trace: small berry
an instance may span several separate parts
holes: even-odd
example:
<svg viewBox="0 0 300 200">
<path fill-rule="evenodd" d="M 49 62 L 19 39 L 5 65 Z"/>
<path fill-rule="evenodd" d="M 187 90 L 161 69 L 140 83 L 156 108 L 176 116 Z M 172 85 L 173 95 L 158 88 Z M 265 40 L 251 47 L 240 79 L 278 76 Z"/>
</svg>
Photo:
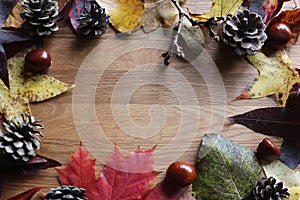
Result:
<svg viewBox="0 0 300 200">
<path fill-rule="evenodd" d="M 264 160 L 268 162 L 272 162 L 276 160 L 280 157 L 281 153 L 277 146 L 275 146 L 273 142 L 267 138 L 264 138 L 260 144 L 259 145 L 257 149 L 257 154 L 258 158 Z"/>
<path fill-rule="evenodd" d="M 196 172 L 194 167 L 192 164 L 184 162 L 175 162 L 171 164 L 167 170 L 165 179 L 163 183 L 163 189 L 164 193 L 168 196 L 171 196 L 175 194 L 183 188 L 184 188 L 190 185 L 194 180 L 196 176 Z"/>
<path fill-rule="evenodd" d="M 50 54 L 44 49 L 35 49 L 31 51 L 25 56 L 25 69 L 31 72 L 41 72 L 47 70 L 50 66 L 52 62 Z"/>
<path fill-rule="evenodd" d="M 280 49 L 285 48 L 292 38 L 292 32 L 288 25 L 280 22 L 278 23 L 273 24 L 267 28 L 266 32 L 268 37 L 268 41 L 267 41 L 272 47 L 276 49 Z"/>
</svg>

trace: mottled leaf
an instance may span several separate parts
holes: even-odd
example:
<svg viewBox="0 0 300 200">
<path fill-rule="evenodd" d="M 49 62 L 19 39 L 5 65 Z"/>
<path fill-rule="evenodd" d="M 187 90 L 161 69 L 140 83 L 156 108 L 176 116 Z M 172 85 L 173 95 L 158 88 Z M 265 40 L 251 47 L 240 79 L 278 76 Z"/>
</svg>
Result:
<svg viewBox="0 0 300 200">
<path fill-rule="evenodd" d="M 271 21 L 270 25 L 280 22 L 287 24 L 290 28 L 293 34 L 293 38 L 292 39 L 289 43 L 289 46 L 292 45 L 296 44 L 297 41 L 300 33 L 300 8 L 293 10 L 287 10 L 282 12 L 276 17 Z"/>
<path fill-rule="evenodd" d="M 97 1 L 102 8 L 103 6 L 110 17 L 110 21 L 112 25 L 113 25 L 115 29 L 121 32 L 128 32 L 136 28 L 139 23 L 144 12 L 144 4 L 143 0 L 117 0 L 105 1 L 97 0 Z"/>
<path fill-rule="evenodd" d="M 272 94 L 276 95 L 279 106 L 285 106 L 289 93 L 293 91 L 293 87 L 298 87 L 300 80 L 299 76 L 298 69 L 294 68 L 291 68 L 291 60 L 287 55 L 285 51 L 277 51 L 273 56 L 267 57 L 264 53 L 259 53 L 252 55 L 247 56 L 248 59 L 252 64 L 259 72 L 259 75 L 255 79 L 244 91 L 241 95 L 235 99 L 241 99 L 258 98 L 267 96 Z"/>
<path fill-rule="evenodd" d="M 290 193 L 290 198 L 289 196 L 288 200 L 299 200 L 300 198 L 300 186 L 295 186 L 297 187 L 288 188 L 288 192 Z M 285 197 L 284 200 L 287 200 Z"/>
<path fill-rule="evenodd" d="M 283 182 L 284 186 L 288 188 L 297 187 L 295 186 L 300 186 L 300 173 L 290 169 L 284 164 L 280 161 L 278 160 L 276 160 L 270 163 L 262 163 L 264 171 L 267 177 L 273 177 L 279 182 Z"/>
<path fill-rule="evenodd" d="M 213 0 L 212 2 L 212 6 L 210 12 L 203 14 L 198 14 L 190 13 L 191 17 L 195 20 L 206 21 L 211 18 L 214 17 L 220 17 L 225 16 L 229 14 L 235 14 L 235 12 L 239 9 L 243 2 L 243 0 Z"/>
<path fill-rule="evenodd" d="M 253 151 L 246 148 L 239 144 L 235 144 L 229 139 L 217 134 L 208 134 L 203 137 L 198 157 L 199 160 L 196 164 L 196 169 L 197 175 L 193 185 L 193 191 L 195 195 L 201 199 L 214 200 L 240 200 L 245 198 L 251 194 L 253 184 L 262 174 L 262 168 Z"/>
<path fill-rule="evenodd" d="M 162 0 L 164 1 L 156 0 L 146 0 L 145 3 L 145 12 L 142 17 L 140 23 L 140 24 L 143 28 L 143 30 L 147 33 L 157 29 L 161 24 L 162 23 L 163 25 L 168 27 L 173 26 L 178 14 L 178 11 L 170 0 Z"/>
<path fill-rule="evenodd" d="M 37 188 L 33 188 L 26 191 L 15 196 L 8 199 L 6 200 L 31 200 L 34 195 L 40 190 L 44 187 L 35 187 Z"/>
<path fill-rule="evenodd" d="M 281 147 L 281 156 L 279 159 L 292 169 L 295 169 L 300 162 L 300 139 L 299 135 L 300 125 L 300 116 L 299 112 L 300 104 L 300 98 L 299 93 L 293 92 L 289 97 L 285 108 L 274 107 L 257 109 L 238 115 L 229 117 L 229 121 L 243 125 L 250 129 L 260 133 L 283 138 L 283 143 Z"/>
<path fill-rule="evenodd" d="M 8 28 L 12 27 L 15 28 L 21 28 L 24 21 L 21 17 L 19 13 L 23 11 L 23 9 L 21 5 L 22 0 L 19 0 L 17 4 L 15 6 L 11 12 L 9 16 L 6 20 L 3 26 L 3 27 Z"/>
<path fill-rule="evenodd" d="M 67 84 L 60 81 L 50 76 L 42 74 L 33 74 L 29 73 L 25 74 L 23 73 L 24 65 L 24 58 L 27 53 L 33 49 L 29 48 L 17 54 L 8 61 L 9 72 L 9 76 L 11 87 L 11 91 L 19 96 L 23 99 L 27 100 L 30 102 L 38 102 L 46 100 L 59 95 L 68 90 L 73 88 L 74 85 Z"/>
<path fill-rule="evenodd" d="M 13 173 L 34 174 L 46 169 L 56 167 L 61 165 L 58 161 L 42 156 L 38 155 L 34 157 L 34 158 L 27 162 L 25 162 L 13 160 L 9 156 L 5 155 L 1 155 L 0 158 L 1 158 L 0 167 L 0 174 L 1 176 Z"/>
</svg>

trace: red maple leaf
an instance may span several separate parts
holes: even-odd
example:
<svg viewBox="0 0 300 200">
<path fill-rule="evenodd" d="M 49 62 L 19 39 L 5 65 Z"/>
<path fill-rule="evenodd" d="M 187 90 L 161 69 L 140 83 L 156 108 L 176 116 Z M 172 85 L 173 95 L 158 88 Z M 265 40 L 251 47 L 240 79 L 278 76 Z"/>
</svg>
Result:
<svg viewBox="0 0 300 200">
<path fill-rule="evenodd" d="M 144 151 L 139 149 L 127 156 L 123 156 L 116 147 L 107 162 L 102 174 L 98 179 L 95 175 L 95 160 L 88 158 L 88 152 L 81 146 L 77 151 L 77 152 L 71 155 L 71 159 L 66 169 L 57 169 L 58 174 L 62 185 L 72 185 L 78 187 L 86 188 L 86 195 L 89 200 L 112 200 L 139 199 L 147 190 L 148 184 L 157 176 L 158 172 L 153 171 L 154 158 L 153 155 L 154 148 Z"/>
<path fill-rule="evenodd" d="M 33 188 L 26 191 L 22 193 L 8 199 L 6 200 L 31 200 L 31 199 L 34 195 L 35 194 L 44 187 L 35 187 L 37 188 Z"/>
</svg>

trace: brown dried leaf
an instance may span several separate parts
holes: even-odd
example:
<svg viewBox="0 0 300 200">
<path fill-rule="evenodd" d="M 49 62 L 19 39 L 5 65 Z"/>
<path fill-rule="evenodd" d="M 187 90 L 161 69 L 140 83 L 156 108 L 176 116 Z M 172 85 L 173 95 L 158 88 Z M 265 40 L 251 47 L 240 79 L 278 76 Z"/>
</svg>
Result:
<svg viewBox="0 0 300 200">
<path fill-rule="evenodd" d="M 144 31 L 147 32 L 147 33 L 157 29 L 162 24 L 169 27 L 173 25 L 177 17 L 178 12 L 177 10 L 171 1 L 167 0 L 146 0 L 145 3 L 145 13 L 142 17 L 141 19 L 140 26 L 142 26 Z"/>
<path fill-rule="evenodd" d="M 22 0 L 19 0 L 15 7 L 13 9 L 6 21 L 4 25 L 2 26 L 5 28 L 13 27 L 14 28 L 21 28 L 22 26 L 23 21 L 24 21 L 20 16 L 20 12 L 24 11 L 23 10 L 22 6 L 21 5 Z"/>
</svg>

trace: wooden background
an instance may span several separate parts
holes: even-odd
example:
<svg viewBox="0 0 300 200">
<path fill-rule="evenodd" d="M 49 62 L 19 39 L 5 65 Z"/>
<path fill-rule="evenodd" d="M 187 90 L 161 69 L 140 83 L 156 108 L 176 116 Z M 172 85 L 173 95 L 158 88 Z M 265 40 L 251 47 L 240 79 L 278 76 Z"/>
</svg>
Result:
<svg viewBox="0 0 300 200">
<path fill-rule="evenodd" d="M 109 142 L 101 141 L 96 142 L 93 149 L 87 146 L 89 151 L 96 152 L 95 156 L 105 157 L 110 151 L 111 143 L 115 143 L 125 153 L 133 150 L 138 146 L 144 149 L 157 145 L 157 157 L 156 169 L 164 172 L 167 167 L 165 163 L 170 160 L 178 160 L 194 162 L 196 158 L 201 138 L 209 130 L 219 130 L 214 127 L 222 127 L 218 133 L 228 137 L 234 141 L 255 150 L 257 145 L 265 136 L 251 131 L 239 125 L 229 124 L 226 120 L 223 127 L 224 114 L 226 117 L 263 107 L 276 106 L 274 96 L 258 99 L 233 101 L 256 76 L 258 72 L 242 57 L 238 57 L 227 47 L 214 41 L 204 29 L 206 43 L 204 47 L 217 66 L 223 79 L 226 97 L 222 97 L 222 87 L 211 76 L 208 80 L 203 73 L 199 73 L 194 66 L 175 57 L 169 66 L 162 69 L 152 67 L 148 69 L 139 66 L 151 63 L 162 64 L 161 49 L 147 48 L 116 57 L 103 73 L 98 82 L 85 82 L 84 84 L 87 90 L 81 90 L 83 95 L 75 96 L 75 102 L 83 102 L 82 109 L 89 100 L 84 99 L 85 92 L 91 92 L 90 88 L 96 85 L 95 98 L 95 105 L 91 105 L 95 112 L 99 124 Z M 38 119 L 42 119 L 45 127 L 40 154 L 58 160 L 65 166 L 69 160 L 70 153 L 76 151 L 80 143 L 79 135 L 83 135 L 81 126 L 79 134 L 75 126 L 75 122 L 87 126 L 84 135 L 91 140 L 96 140 L 91 132 L 92 130 L 86 122 L 89 118 L 78 118 L 78 113 L 74 113 L 74 99 L 73 91 L 69 91 L 59 97 L 40 103 L 31 105 L 33 115 Z M 82 62 L 93 63 L 102 62 L 104 58 L 92 56 L 85 60 L 88 54 L 97 46 L 115 34 L 114 30 L 110 29 L 98 40 L 87 41 L 78 39 L 71 30 L 69 22 L 59 22 L 60 30 L 45 41 L 45 48 L 52 54 L 53 64 L 47 73 L 60 80 L 71 84 L 77 81 L 85 81 L 80 77 L 76 79 L 78 69 L 88 65 Z M 33 187 L 42 186 L 50 187 L 42 191 L 46 192 L 49 188 L 60 186 L 54 169 L 49 169 L 38 174 L 27 176 L 12 175 L 4 180 L 3 194 L 2 198 L 5 199 Z M 210 0 L 188 0 L 183 6 L 193 12 L 204 12 L 210 9 Z M 127 72 L 134 78 L 132 82 L 122 82 L 120 90 L 126 93 L 128 88 L 130 95 L 127 105 L 114 93 L 121 78 L 125 76 Z M 300 47 L 299 43 L 287 50 L 292 60 L 293 67 L 299 67 L 300 61 L 299 53 Z M 148 132 L 144 127 L 157 121 L 162 127 L 156 134 Z M 186 132 L 186 138 L 176 133 L 182 125 L 186 131 L 193 124 L 198 124 L 194 137 L 192 127 L 190 133 Z M 185 86 L 177 80 L 178 76 L 172 76 L 176 71 L 186 80 Z M 170 143 L 178 137 L 182 137 L 180 142 L 174 142 L 170 151 L 163 152 L 164 147 L 170 148 Z M 121 129 L 118 125 L 126 120 L 134 125 Z M 158 80 L 156 84 L 142 84 L 147 81 L 150 77 Z M 99 173 L 104 163 L 101 159 L 97 164 L 97 170 Z M 139 89 L 129 91 L 135 80 Z M 167 86 L 178 87 L 179 96 Z M 281 138 L 272 138 L 277 145 L 281 144 Z M 217 108 L 220 106 L 220 112 L 212 112 L 212 107 Z M 163 172 L 154 182 L 160 181 L 164 177 Z M 189 92 L 194 92 L 194 99 L 189 99 Z M 294 3 L 286 3 L 286 7 L 292 8 Z M 128 108 L 128 113 L 121 113 L 123 108 Z M 161 112 L 160 116 L 151 116 L 151 112 L 156 114 Z M 183 120 L 181 113 L 188 113 Z M 113 53 L 112 49 L 107 49 L 108 54 Z M 227 109 L 222 113 L 222 105 Z M 146 131 L 137 132 L 137 128 Z M 185 91 L 186 87 L 193 91 Z M 113 110 L 117 112 L 117 116 L 113 114 Z M 210 99 L 216 96 L 220 99 Z M 221 104 L 214 105 L 216 101 Z M 156 105 L 157 111 L 152 107 Z M 34 199 L 39 199 L 38 194 Z"/>
</svg>

